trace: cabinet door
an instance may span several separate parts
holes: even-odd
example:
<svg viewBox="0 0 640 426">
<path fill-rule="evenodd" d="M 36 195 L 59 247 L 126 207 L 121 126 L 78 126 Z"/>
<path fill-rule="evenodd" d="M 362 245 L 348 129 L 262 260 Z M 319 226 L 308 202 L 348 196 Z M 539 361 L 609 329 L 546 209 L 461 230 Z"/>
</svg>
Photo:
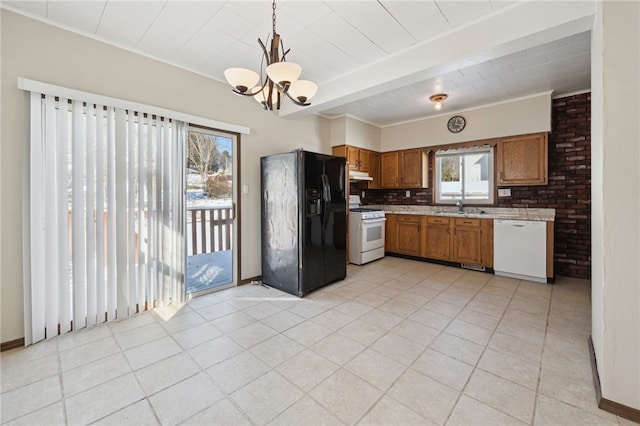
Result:
<svg viewBox="0 0 640 426">
<path fill-rule="evenodd" d="M 381 184 L 382 188 L 398 188 L 399 160 L 398 152 L 390 152 L 381 154 Z"/>
<path fill-rule="evenodd" d="M 368 188 L 372 189 L 376 189 L 381 187 L 381 157 L 379 153 L 374 152 L 370 152 L 370 164 L 369 173 L 373 180 L 369 182 Z"/>
<path fill-rule="evenodd" d="M 358 170 L 364 172 L 368 172 L 370 171 L 371 163 L 371 151 L 360 149 L 359 152 L 359 157 Z"/>
<path fill-rule="evenodd" d="M 401 156 L 400 181 L 400 187 L 408 188 L 413 187 L 422 187 L 423 181 L 423 152 L 419 149 L 413 149 L 400 152 Z"/>
<path fill-rule="evenodd" d="M 396 224 L 397 234 L 397 252 L 400 253 L 415 256 L 420 256 L 420 230 L 421 228 L 420 217 L 417 217 L 418 221 L 403 221 L 401 216 L 399 217 Z"/>
<path fill-rule="evenodd" d="M 489 268 L 493 268 L 493 244 L 493 219 L 482 219 L 481 222 L 482 236 L 481 234 L 482 252 L 482 265 Z"/>
<path fill-rule="evenodd" d="M 385 233 L 385 251 L 388 252 L 393 253 L 397 252 L 397 237 L 396 220 L 397 214 L 386 214 Z"/>
<path fill-rule="evenodd" d="M 454 227 L 453 248 L 453 261 L 456 262 L 480 265 L 482 260 L 481 230 L 480 227 Z"/>
<path fill-rule="evenodd" d="M 449 225 L 429 224 L 426 230 L 426 234 L 425 257 L 435 259 L 443 260 L 447 261 L 450 260 L 450 238 Z"/>
<path fill-rule="evenodd" d="M 548 142 L 546 133 L 540 133 L 529 135 L 517 136 L 499 139 L 497 152 L 498 168 L 498 185 L 508 186 L 523 185 L 542 185 L 547 184 L 548 180 L 547 165 L 548 167 Z"/>
<path fill-rule="evenodd" d="M 346 148 L 346 154 L 347 161 L 349 165 L 349 168 L 353 170 L 358 170 L 359 168 L 359 149 L 354 147 L 348 146 Z"/>
</svg>

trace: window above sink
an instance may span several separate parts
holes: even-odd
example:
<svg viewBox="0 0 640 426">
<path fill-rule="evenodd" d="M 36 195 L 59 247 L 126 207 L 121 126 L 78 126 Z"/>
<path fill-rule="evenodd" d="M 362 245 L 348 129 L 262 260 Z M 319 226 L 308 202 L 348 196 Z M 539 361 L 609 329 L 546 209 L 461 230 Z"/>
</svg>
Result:
<svg viewBox="0 0 640 426">
<path fill-rule="evenodd" d="M 493 204 L 495 190 L 494 167 L 494 153 L 493 147 L 487 147 L 438 151 L 435 155 L 435 202 L 441 204 L 455 204 L 460 200 L 465 204 Z"/>
</svg>

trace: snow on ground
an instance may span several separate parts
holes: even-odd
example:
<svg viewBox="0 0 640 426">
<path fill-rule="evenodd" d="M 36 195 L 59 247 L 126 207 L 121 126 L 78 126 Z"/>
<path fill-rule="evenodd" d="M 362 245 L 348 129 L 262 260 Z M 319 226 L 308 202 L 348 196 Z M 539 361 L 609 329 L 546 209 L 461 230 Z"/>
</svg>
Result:
<svg viewBox="0 0 640 426">
<path fill-rule="evenodd" d="M 220 199 L 215 199 L 207 197 L 205 191 L 201 189 L 188 189 L 186 196 L 186 203 L 187 207 L 229 207 L 232 205 L 232 201 L 230 198 Z"/>
</svg>

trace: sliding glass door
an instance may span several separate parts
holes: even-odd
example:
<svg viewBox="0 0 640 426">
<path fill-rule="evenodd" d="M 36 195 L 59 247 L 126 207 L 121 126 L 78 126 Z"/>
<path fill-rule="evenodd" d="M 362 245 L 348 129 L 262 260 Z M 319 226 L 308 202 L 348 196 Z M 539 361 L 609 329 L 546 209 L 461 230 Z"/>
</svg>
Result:
<svg viewBox="0 0 640 426">
<path fill-rule="evenodd" d="M 186 242 L 186 288 L 189 295 L 196 295 L 236 285 L 236 258 L 234 250 L 237 233 L 235 219 L 236 157 L 235 153 L 237 144 L 236 136 L 201 127 L 190 127 L 188 133 L 186 163 L 186 226 L 185 230 Z"/>
</svg>

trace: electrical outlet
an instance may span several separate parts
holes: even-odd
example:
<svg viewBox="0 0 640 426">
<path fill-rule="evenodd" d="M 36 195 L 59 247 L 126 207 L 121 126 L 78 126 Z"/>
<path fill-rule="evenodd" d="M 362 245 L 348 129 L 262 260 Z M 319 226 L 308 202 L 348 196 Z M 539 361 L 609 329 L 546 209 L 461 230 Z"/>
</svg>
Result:
<svg viewBox="0 0 640 426">
<path fill-rule="evenodd" d="M 362 191 L 361 196 L 361 198 L 365 198 L 365 191 Z"/>
<path fill-rule="evenodd" d="M 511 189 L 509 188 L 501 188 L 503 189 L 498 189 L 498 196 L 501 197 L 510 197 L 511 195 Z"/>
<path fill-rule="evenodd" d="M 410 191 L 408 189 L 406 192 L 406 196 L 408 199 L 411 195 Z"/>
</svg>

